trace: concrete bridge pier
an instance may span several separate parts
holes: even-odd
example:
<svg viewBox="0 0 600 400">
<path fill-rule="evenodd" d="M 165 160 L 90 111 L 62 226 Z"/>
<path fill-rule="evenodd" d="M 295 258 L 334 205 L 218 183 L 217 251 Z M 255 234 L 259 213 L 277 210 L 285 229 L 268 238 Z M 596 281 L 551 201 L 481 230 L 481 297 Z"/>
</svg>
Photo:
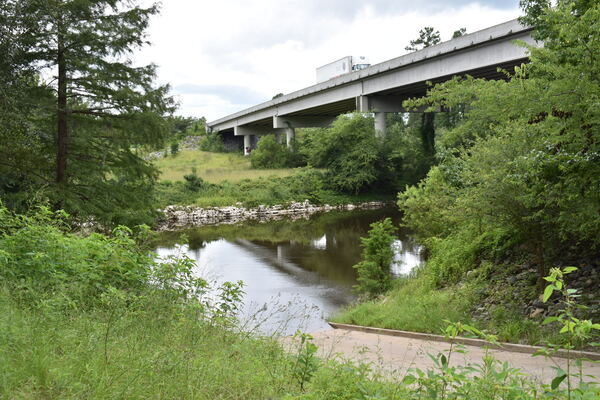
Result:
<svg viewBox="0 0 600 400">
<path fill-rule="evenodd" d="M 327 116 L 273 116 L 273 125 L 274 129 L 283 129 L 286 133 L 286 143 L 289 149 L 295 139 L 295 128 L 324 127 L 330 126 L 337 116 L 333 115 Z"/>
<path fill-rule="evenodd" d="M 290 127 L 285 129 L 286 133 L 286 144 L 288 148 L 291 148 L 293 143 L 295 139 L 295 129 Z"/>
<path fill-rule="evenodd" d="M 245 156 L 249 155 L 251 150 L 252 144 L 252 135 L 248 134 L 246 135 L 244 135 L 244 154 Z"/>
<path fill-rule="evenodd" d="M 384 138 L 386 134 L 386 113 L 384 112 L 375 112 L 374 115 L 374 124 L 376 135 L 381 138 Z"/>
</svg>

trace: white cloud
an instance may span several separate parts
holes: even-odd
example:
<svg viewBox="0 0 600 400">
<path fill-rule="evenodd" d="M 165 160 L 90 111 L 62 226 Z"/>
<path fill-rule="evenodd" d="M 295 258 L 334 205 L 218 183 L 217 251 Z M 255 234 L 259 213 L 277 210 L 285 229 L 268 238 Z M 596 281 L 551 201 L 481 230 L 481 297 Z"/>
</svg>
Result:
<svg viewBox="0 0 600 400">
<path fill-rule="evenodd" d="M 291 92 L 315 83 L 315 68 L 347 55 L 366 55 L 373 64 L 404 54 L 404 48 L 423 26 L 433 26 L 441 32 L 443 40 L 448 40 L 454 30 L 465 26 L 470 33 L 514 18 L 519 15 L 517 1 L 495 0 L 487 5 L 466 0 L 434 1 L 422 6 L 414 2 L 398 0 L 361 1 L 357 0 L 237 0 L 205 1 L 164 0 L 161 16 L 154 17 L 150 30 L 151 46 L 141 51 L 137 58 L 142 63 L 155 62 L 159 67 L 158 74 L 160 83 L 170 83 L 182 106 L 178 113 L 183 115 L 206 116 L 209 121 L 272 98 L 274 94 Z"/>
</svg>

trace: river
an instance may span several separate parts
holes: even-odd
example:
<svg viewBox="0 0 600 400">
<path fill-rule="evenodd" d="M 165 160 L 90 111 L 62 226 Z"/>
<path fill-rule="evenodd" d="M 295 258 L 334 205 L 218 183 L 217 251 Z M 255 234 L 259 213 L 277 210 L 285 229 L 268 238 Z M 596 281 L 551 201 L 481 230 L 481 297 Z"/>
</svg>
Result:
<svg viewBox="0 0 600 400">
<path fill-rule="evenodd" d="M 352 266 L 361 260 L 360 237 L 366 236 L 371 223 L 390 216 L 398 227 L 401 218 L 399 212 L 392 207 L 373 210 L 362 210 L 321 213 L 306 219 L 288 219 L 266 222 L 253 221 L 232 225 L 214 225 L 161 234 L 155 250 L 159 257 L 184 252 L 196 261 L 196 274 L 217 284 L 227 281 L 244 281 L 244 309 L 240 317 L 248 329 L 256 329 L 262 333 L 292 334 L 298 329 L 309 332 L 327 328 L 326 318 L 356 299 L 351 286 L 356 285 L 356 273 Z M 406 229 L 399 228 L 395 245 L 395 262 L 392 266 L 392 273 L 397 276 L 407 273 L 421 262 L 420 249 Z M 187 237 L 187 244 L 180 244 L 182 233 Z"/>
</svg>

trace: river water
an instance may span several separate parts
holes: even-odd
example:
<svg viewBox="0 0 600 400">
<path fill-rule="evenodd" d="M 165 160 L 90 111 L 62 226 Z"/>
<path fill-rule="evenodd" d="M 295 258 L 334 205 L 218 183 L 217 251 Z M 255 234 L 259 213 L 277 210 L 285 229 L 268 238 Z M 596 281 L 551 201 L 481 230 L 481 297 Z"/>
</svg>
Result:
<svg viewBox="0 0 600 400">
<path fill-rule="evenodd" d="M 228 281 L 244 281 L 244 309 L 240 317 L 248 329 L 255 329 L 263 333 L 293 334 L 297 329 L 309 332 L 327 328 L 326 318 L 356 299 L 351 286 L 356 285 L 356 273 L 352 266 L 361 260 L 360 237 L 366 236 L 371 223 L 389 216 L 398 226 L 401 216 L 393 207 L 374 210 L 360 210 L 317 214 L 307 219 L 286 219 L 261 223 L 256 221 L 230 225 L 207 226 L 161 234 L 156 250 L 159 257 L 172 255 L 183 252 L 196 261 L 196 274 L 216 284 Z M 394 275 L 404 275 L 421 262 L 420 249 L 407 230 L 399 228 L 397 240 L 394 245 L 395 253 L 395 262 L 391 269 Z M 180 239 L 183 233 L 187 238 L 187 245 Z"/>
</svg>

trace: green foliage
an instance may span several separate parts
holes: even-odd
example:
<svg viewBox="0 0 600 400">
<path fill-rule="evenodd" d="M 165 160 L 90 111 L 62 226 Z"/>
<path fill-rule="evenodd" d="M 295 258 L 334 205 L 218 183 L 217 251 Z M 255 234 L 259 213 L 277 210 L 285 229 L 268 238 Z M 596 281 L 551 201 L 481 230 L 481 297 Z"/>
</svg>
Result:
<svg viewBox="0 0 600 400">
<path fill-rule="evenodd" d="M 11 198 L 9 206 L 24 210 L 33 196 L 43 200 L 48 198 L 53 206 L 66 209 L 73 215 L 84 220 L 93 218 L 97 221 L 108 224 L 145 222 L 152 218 L 152 187 L 158 171 L 140 157 L 139 152 L 146 148 L 161 148 L 168 128 L 163 117 L 173 111 L 173 99 L 167 95 L 168 87 L 154 85 L 155 65 L 134 67 L 129 58 L 135 50 L 145 44 L 144 34 L 151 16 L 158 12 L 158 6 L 140 7 L 134 2 L 112 1 L 83 2 L 79 1 L 59 2 L 29 0 L 25 1 L 3 1 L 0 12 L 4 34 L 0 35 L 0 48 L 8 41 L 13 49 L 3 61 L 1 75 L 14 74 L 8 83 L 12 98 L 5 110 L 0 112 L 11 120 L 0 132 L 2 143 L 0 170 L 0 194 Z M 39 78 L 51 75 L 55 78 L 46 82 Z"/>
<path fill-rule="evenodd" d="M 297 157 L 294 156 L 294 152 L 288 148 L 285 144 L 278 143 L 275 135 L 265 135 L 260 138 L 257 148 L 252 151 L 250 157 L 252 168 L 263 169 L 272 169 L 292 167 L 298 166 L 295 161 Z"/>
<path fill-rule="evenodd" d="M 415 51 L 432 46 L 439 43 L 441 40 L 440 33 L 432 27 L 425 27 L 419 31 L 419 38 L 410 41 L 410 45 L 405 47 L 405 51 Z"/>
<path fill-rule="evenodd" d="M 357 113 L 351 116 L 342 115 L 334 122 L 331 128 L 324 130 L 316 130 L 312 132 L 313 136 L 307 142 L 308 161 L 311 166 L 328 169 L 327 180 L 330 186 L 335 190 L 352 193 L 358 193 L 363 191 L 375 182 L 378 176 L 377 163 L 379 156 L 379 143 L 376 137 L 372 118 Z"/>
<path fill-rule="evenodd" d="M 463 106 L 463 123 L 446 131 L 440 140 L 441 162 L 418 187 L 410 189 L 402 195 L 399 202 L 406 214 L 406 221 L 428 245 L 443 250 L 434 262 L 441 283 L 451 275 L 456 279 L 486 256 L 494 256 L 495 250 L 510 242 L 512 255 L 527 255 L 538 268 L 539 288 L 551 262 L 557 262 L 567 253 L 593 254 L 600 244 L 600 219 L 597 211 L 600 206 L 600 190 L 598 186 L 600 145 L 599 126 L 600 116 L 596 100 L 600 94 L 600 65 L 595 57 L 589 56 L 600 51 L 600 5 L 595 3 L 563 1 L 555 8 L 538 8 L 529 10 L 539 26 L 537 34 L 545 40 L 543 49 L 530 47 L 531 63 L 518 67 L 507 81 L 487 81 L 469 78 L 452 80 L 433 88 L 426 99 L 410 102 L 406 105 Z"/>
<path fill-rule="evenodd" d="M 396 230 L 390 218 L 387 218 L 381 221 L 373 223 L 367 237 L 361 239 L 363 250 L 362 257 L 362 261 L 354 266 L 357 271 L 357 280 L 358 284 L 354 288 L 360 293 L 372 297 L 385 293 L 391 286 L 391 276 L 390 269 L 394 256 L 392 245 L 396 237 L 395 232 Z"/>
<path fill-rule="evenodd" d="M 466 34 L 466 28 L 462 27 L 464 28 L 459 28 L 459 29 L 453 32 L 452 39 L 454 39 L 462 36 Z"/>
<path fill-rule="evenodd" d="M 221 135 L 218 131 L 214 131 L 205 134 L 201 140 L 199 146 L 202 151 L 212 152 L 219 153 L 226 152 L 225 146 L 222 139 Z"/>
<path fill-rule="evenodd" d="M 421 273 L 416 279 L 400 278 L 393 281 L 393 286 L 384 299 L 371 300 L 356 305 L 342 311 L 331 319 L 336 322 L 393 329 L 439 334 L 443 328 L 445 319 L 467 323 L 471 322 L 470 310 L 476 299 L 475 292 L 471 287 L 464 287 L 459 291 L 452 287 L 437 290 L 430 282 L 428 278 Z"/>
<path fill-rule="evenodd" d="M 448 181 L 441 167 L 434 167 L 429 172 L 426 180 L 418 184 L 418 186 L 408 187 L 405 192 L 399 194 L 398 206 L 405 212 L 404 223 L 414 229 L 422 240 L 430 238 L 441 237 L 446 237 L 456 230 L 457 218 L 460 214 L 454 212 L 457 191 Z"/>
<path fill-rule="evenodd" d="M 587 345 L 592 339 L 600 337 L 600 324 L 587 319 L 575 318 L 576 310 L 587 309 L 576 301 L 580 297 L 579 290 L 567 287 L 564 279 L 566 275 L 577 271 L 577 267 L 566 267 L 564 268 L 551 268 L 550 275 L 543 278 L 549 283 L 544 290 L 543 301 L 547 302 L 555 292 L 560 293 L 562 306 L 557 316 L 551 316 L 546 318 L 543 323 L 548 324 L 557 323 L 560 327 L 559 333 L 566 337 L 566 344 L 559 346 L 555 345 L 539 350 L 535 355 L 552 356 L 561 348 L 571 350 L 578 346 Z M 585 396 L 586 386 L 591 385 L 597 386 L 597 381 L 585 382 L 590 377 L 584 377 L 580 360 L 576 360 L 577 372 L 572 371 L 572 360 L 568 358 L 566 371 L 561 368 L 556 369 L 557 375 L 552 381 L 550 387 L 551 391 L 558 391 L 561 384 L 565 379 L 566 392 L 569 396 L 574 395 Z M 579 382 L 578 387 L 574 387 L 575 381 Z"/>
<path fill-rule="evenodd" d="M 589 342 L 591 338 L 599 334 L 594 335 L 594 331 L 600 331 L 600 324 L 594 323 L 590 320 L 579 319 L 575 315 L 577 310 L 584 310 L 588 308 L 578 303 L 577 300 L 581 295 L 580 290 L 572 288 L 568 288 L 564 280 L 565 276 L 576 271 L 577 267 L 566 267 L 564 268 L 551 268 L 550 275 L 543 278 L 550 284 L 546 286 L 543 295 L 543 301 L 546 303 L 555 292 L 560 293 L 562 306 L 559 315 L 546 318 L 543 324 L 556 323 L 560 325 L 560 333 L 568 337 L 567 347 L 572 348 L 576 345 L 580 346 Z"/>
<path fill-rule="evenodd" d="M 400 113 L 399 118 L 389 118 L 386 135 L 380 149 L 379 160 L 377 164 L 378 175 L 377 186 L 396 191 L 404 191 L 407 185 L 413 185 L 420 181 L 425 176 L 431 165 L 432 159 L 425 154 L 419 134 L 420 128 L 420 120 L 411 116 L 405 121 Z"/>
<path fill-rule="evenodd" d="M 137 292 L 143 288 L 149 276 L 147 266 L 153 261 L 145 251 L 138 251 L 131 229 L 124 227 L 119 227 L 114 230 L 112 239 L 98 233 L 85 237 L 63 233 L 58 225 L 53 222 L 53 214 L 44 209 L 32 217 L 14 216 L 2 207 L 0 214 L 0 229 L 4 232 L 0 240 L 0 245 L 4 253 L 1 261 L 0 276 L 5 283 L 11 284 L 15 294 L 20 298 L 40 304 L 46 301 L 59 302 L 62 306 L 70 308 L 84 307 L 89 304 L 96 304 L 102 296 L 113 289 Z M 60 293 L 60 297 L 56 297 L 54 293 Z"/>
<path fill-rule="evenodd" d="M 407 118 L 402 114 L 388 114 L 388 128 L 384 138 L 376 137 L 371 117 L 357 113 L 350 116 L 340 116 L 329 129 L 304 129 L 299 145 L 299 152 L 303 154 L 311 166 L 328 170 L 328 186 L 337 191 L 356 193 L 375 191 L 383 193 L 390 193 L 404 190 L 405 186 L 416 183 L 425 176 L 433 162 L 433 156 L 425 150 L 433 145 L 433 136 L 427 136 L 431 139 L 428 147 L 423 144 L 421 119 L 411 115 Z"/>
<path fill-rule="evenodd" d="M 179 143 L 177 142 L 172 142 L 170 145 L 170 151 L 172 156 L 175 156 L 179 151 Z"/>
<path fill-rule="evenodd" d="M 200 134 L 204 133 L 204 129 L 206 121 L 204 117 L 198 118 L 178 116 L 174 115 L 175 116 L 168 116 L 166 119 L 170 127 L 170 133 L 171 138 L 175 140 L 179 140 L 190 134 Z"/>
<path fill-rule="evenodd" d="M 192 192 L 197 192 L 206 187 L 207 185 L 202 178 L 197 175 L 195 168 L 192 168 L 191 174 L 184 175 L 185 185 L 185 189 Z"/>
<path fill-rule="evenodd" d="M 337 192 L 328 188 L 326 174 L 318 170 L 310 168 L 305 168 L 297 170 L 295 175 L 283 177 L 261 177 L 257 179 L 245 179 L 238 182 L 225 181 L 218 184 L 204 183 L 201 190 L 195 192 L 187 189 L 187 183 L 166 181 L 157 184 L 157 202 L 159 207 L 165 207 L 169 205 L 194 205 L 203 207 L 224 206 L 230 206 L 240 202 L 247 207 L 254 207 L 262 204 L 267 205 L 286 204 L 308 200 L 313 204 L 325 204 L 336 205 L 367 201 L 381 200 L 391 197 L 378 194 L 351 195 Z"/>
<path fill-rule="evenodd" d="M 313 342 L 314 338 L 310 335 L 297 330 L 294 337 L 298 342 L 294 361 L 293 362 L 292 375 L 298 383 L 301 391 L 304 391 L 306 385 L 310 380 L 318 369 L 319 367 L 319 361 L 316 356 L 317 347 Z"/>
</svg>

